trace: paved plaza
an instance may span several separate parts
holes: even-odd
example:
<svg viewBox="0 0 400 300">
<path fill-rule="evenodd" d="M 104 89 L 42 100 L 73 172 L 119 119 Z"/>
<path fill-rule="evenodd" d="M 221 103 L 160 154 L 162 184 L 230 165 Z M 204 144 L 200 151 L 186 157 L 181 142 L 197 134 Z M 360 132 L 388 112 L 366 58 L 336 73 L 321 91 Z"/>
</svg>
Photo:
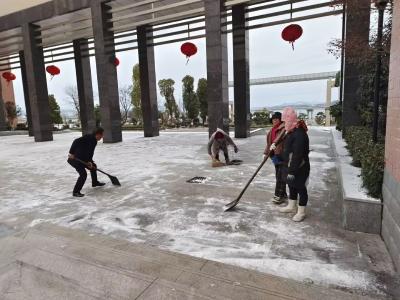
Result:
<svg viewBox="0 0 400 300">
<path fill-rule="evenodd" d="M 211 169 L 206 149 L 207 132 L 162 132 L 160 137 L 144 139 L 142 132 L 124 132 L 124 143 L 98 145 L 94 159 L 99 167 L 118 177 L 123 187 L 114 187 L 103 174 L 98 177 L 108 184 L 103 188 L 91 188 L 89 177 L 82 192 L 87 195 L 83 198 L 73 198 L 71 194 L 77 175 L 65 161 L 71 142 L 81 133 L 69 133 L 54 135 L 54 142 L 34 143 L 33 139 L 23 136 L 4 136 L 0 145 L 0 238 L 43 223 L 49 223 L 90 233 L 107 235 L 112 237 L 210 260 L 238 266 L 307 283 L 331 287 L 364 295 L 385 297 L 396 296 L 398 284 L 390 257 L 380 236 L 346 231 L 341 228 L 341 199 L 337 180 L 335 160 L 331 144 L 331 131 L 325 128 L 312 128 L 310 132 L 311 148 L 311 174 L 309 188 L 310 202 L 307 220 L 302 223 L 294 223 L 288 216 L 280 214 L 270 200 L 273 194 L 274 172 L 272 164 L 268 162 L 247 192 L 236 210 L 232 212 L 223 212 L 222 206 L 236 197 L 261 161 L 265 142 L 264 130 L 248 139 L 235 140 L 240 150 L 238 154 L 231 152 L 232 158 L 245 161 L 242 165 Z M 185 181 L 196 176 L 204 176 L 207 180 L 201 184 L 192 184 Z"/>
</svg>

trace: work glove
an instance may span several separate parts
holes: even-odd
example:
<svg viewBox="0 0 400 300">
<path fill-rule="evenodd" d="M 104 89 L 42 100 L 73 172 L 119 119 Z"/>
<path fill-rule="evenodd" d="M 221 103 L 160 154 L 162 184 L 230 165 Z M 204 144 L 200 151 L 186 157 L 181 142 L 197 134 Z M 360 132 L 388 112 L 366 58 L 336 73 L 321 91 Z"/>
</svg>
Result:
<svg viewBox="0 0 400 300">
<path fill-rule="evenodd" d="M 287 184 L 291 184 L 294 183 L 295 179 L 295 176 L 291 174 L 290 173 L 287 177 Z"/>
<path fill-rule="evenodd" d="M 234 146 L 234 152 L 237 153 L 238 151 L 238 147 L 236 146 Z"/>
<path fill-rule="evenodd" d="M 269 150 L 272 151 L 274 151 L 276 148 L 276 144 L 274 143 L 272 143 Z"/>
</svg>

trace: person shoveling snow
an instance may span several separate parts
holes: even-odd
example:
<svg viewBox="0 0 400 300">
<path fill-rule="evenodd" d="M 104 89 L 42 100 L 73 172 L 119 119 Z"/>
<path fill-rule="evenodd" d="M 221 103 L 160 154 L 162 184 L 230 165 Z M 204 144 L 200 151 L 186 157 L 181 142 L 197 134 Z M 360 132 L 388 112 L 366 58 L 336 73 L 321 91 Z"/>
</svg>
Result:
<svg viewBox="0 0 400 300">
<path fill-rule="evenodd" d="M 219 157 L 219 153 L 221 150 L 224 154 L 226 165 L 229 165 L 230 163 L 228 148 L 229 145 L 233 146 L 236 154 L 238 152 L 238 148 L 231 138 L 230 138 L 228 134 L 223 131 L 223 130 L 218 128 L 211 136 L 208 145 L 208 153 L 212 160 L 212 166 L 215 167 L 223 166 L 224 164 L 220 161 Z"/>
<path fill-rule="evenodd" d="M 87 168 L 90 170 L 92 181 L 92 187 L 103 186 L 106 184 L 97 180 L 97 173 L 96 171 L 97 167 L 93 160 L 94 151 L 98 141 L 100 141 L 103 137 L 104 130 L 101 128 L 97 128 L 92 134 L 88 134 L 74 140 L 69 151 L 68 158 L 68 162 L 71 166 L 75 168 L 79 175 L 79 176 L 73 190 L 73 197 L 82 197 L 85 195 L 80 193 L 81 190 L 86 180 L 87 176 L 87 172 L 85 168 Z"/>
</svg>

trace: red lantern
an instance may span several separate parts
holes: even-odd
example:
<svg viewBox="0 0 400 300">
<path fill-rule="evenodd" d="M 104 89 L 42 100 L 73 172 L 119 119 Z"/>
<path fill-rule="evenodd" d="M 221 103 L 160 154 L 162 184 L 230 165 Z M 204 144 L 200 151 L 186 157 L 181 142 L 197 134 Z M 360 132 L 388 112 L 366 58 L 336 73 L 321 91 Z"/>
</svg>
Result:
<svg viewBox="0 0 400 300">
<path fill-rule="evenodd" d="M 113 64 L 115 67 L 119 66 L 120 62 L 120 61 L 116 56 L 112 56 L 109 58 L 109 62 Z"/>
<path fill-rule="evenodd" d="M 3 78 L 9 83 L 11 81 L 15 80 L 16 78 L 15 74 L 12 73 L 8 71 L 6 73 L 5 71 L 2 75 Z"/>
<path fill-rule="evenodd" d="M 288 26 L 284 28 L 284 29 L 282 32 L 282 39 L 292 44 L 292 47 L 294 51 L 294 42 L 302 36 L 303 30 L 301 26 L 296 24 L 292 24 Z"/>
<path fill-rule="evenodd" d="M 59 75 L 60 74 L 60 70 L 57 66 L 53 65 L 50 65 L 46 67 L 46 71 L 52 76 L 51 79 L 56 75 Z"/>
<path fill-rule="evenodd" d="M 189 58 L 197 53 L 197 49 L 196 45 L 190 42 L 185 42 L 185 43 L 181 45 L 181 51 L 187 58 L 187 63 L 189 60 Z"/>
</svg>

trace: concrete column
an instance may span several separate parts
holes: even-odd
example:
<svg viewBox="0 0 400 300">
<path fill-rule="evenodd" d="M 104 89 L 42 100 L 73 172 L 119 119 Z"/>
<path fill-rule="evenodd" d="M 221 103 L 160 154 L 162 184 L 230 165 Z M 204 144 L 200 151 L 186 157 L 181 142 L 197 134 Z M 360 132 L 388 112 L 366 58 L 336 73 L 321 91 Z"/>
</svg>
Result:
<svg viewBox="0 0 400 300">
<path fill-rule="evenodd" d="M 113 15 L 107 11 L 112 8 L 99 1 L 92 1 L 91 5 L 92 19 L 92 23 L 94 38 L 98 85 L 102 127 L 105 129 L 103 142 L 107 143 L 122 142 L 121 116 L 119 102 L 118 81 L 116 68 L 112 62 L 111 58 L 115 56 L 114 38 L 113 33 L 109 29 L 113 25 L 109 21 Z"/>
<path fill-rule="evenodd" d="M 49 141 L 53 140 L 52 129 L 53 131 L 53 125 L 51 120 L 46 77 L 43 53 L 43 48 L 37 44 L 42 42 L 36 37 L 40 34 L 37 32 L 38 26 L 31 24 L 24 24 L 22 28 L 25 65 L 26 82 L 26 90 L 28 90 L 34 138 L 36 142 Z"/>
<path fill-rule="evenodd" d="M 345 38 L 344 43 L 345 47 L 344 56 L 342 97 L 343 101 L 343 112 L 342 116 L 344 129 L 349 126 L 360 125 L 361 121 L 360 115 L 357 111 L 357 107 L 360 102 L 359 88 L 360 86 L 360 78 L 361 72 L 358 67 L 359 51 L 356 49 L 365 49 L 369 47 L 370 6 L 372 1 L 368 0 L 355 0 L 353 1 L 347 1 L 345 15 Z"/>
<path fill-rule="evenodd" d="M 90 59 L 88 55 L 88 39 L 80 39 L 73 41 L 77 86 L 79 101 L 80 113 L 80 117 L 82 129 L 82 134 L 87 134 L 92 132 L 96 128 L 96 123 L 94 113 L 94 106 L 92 86 L 91 70 L 90 63 Z"/>
<path fill-rule="evenodd" d="M 220 16 L 224 11 L 224 1 L 220 0 L 204 0 L 205 10 L 207 64 L 207 82 L 208 114 L 209 134 L 211 135 L 218 127 L 229 133 L 229 105 L 228 82 L 227 42 L 226 25 L 226 17 Z"/>
<path fill-rule="evenodd" d="M 327 82 L 326 100 L 325 107 L 325 115 L 326 117 L 325 126 L 331 126 L 331 119 L 330 110 L 332 94 L 332 87 L 334 86 L 335 82 L 334 80 L 329 79 Z"/>
<path fill-rule="evenodd" d="M 245 29 L 247 24 L 246 19 L 247 15 L 245 11 L 247 5 L 241 4 L 232 7 L 233 43 L 234 80 L 234 91 L 235 137 L 238 138 L 246 138 L 250 136 L 250 127 L 251 123 L 250 110 L 250 86 L 249 63 L 249 42 L 248 31 Z"/>
<path fill-rule="evenodd" d="M 21 69 L 22 85 L 23 83 L 24 98 L 25 108 L 28 126 L 29 136 L 34 136 L 33 126 L 31 113 L 31 109 L 29 95 L 28 82 L 26 68 L 25 62 L 24 51 L 19 51 L 19 57 Z"/>
<path fill-rule="evenodd" d="M 2 88 L 1 79 L 0 81 L 0 131 L 6 131 L 7 129 L 7 122 L 5 109 L 4 100 L 2 96 Z"/>
<path fill-rule="evenodd" d="M 141 103 L 143 119 L 144 133 L 144 137 L 153 137 L 159 135 L 158 108 L 157 101 L 157 88 L 155 68 L 154 47 L 147 45 L 152 43 L 152 32 L 148 26 L 139 26 L 137 30 L 138 54 L 139 58 L 140 79 L 141 97 Z"/>
</svg>

